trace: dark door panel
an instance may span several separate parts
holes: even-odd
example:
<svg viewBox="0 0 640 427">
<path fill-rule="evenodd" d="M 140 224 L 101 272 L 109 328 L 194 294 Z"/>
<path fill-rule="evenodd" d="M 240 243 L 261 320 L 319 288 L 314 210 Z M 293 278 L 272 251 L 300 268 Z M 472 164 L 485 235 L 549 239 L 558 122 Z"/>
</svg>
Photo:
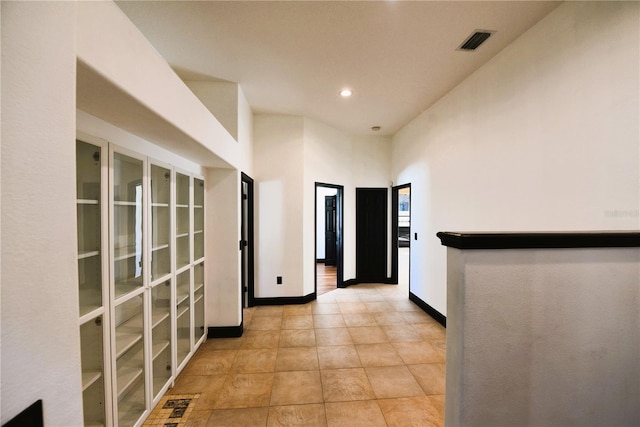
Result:
<svg viewBox="0 0 640 427">
<path fill-rule="evenodd" d="M 337 213 L 336 208 L 337 196 L 325 196 L 325 265 L 330 266 L 336 266 L 336 227 Z"/>
<path fill-rule="evenodd" d="M 243 307 L 248 307 L 253 306 L 254 302 L 254 204 L 254 181 L 247 174 L 241 173 L 241 233 L 239 245 L 239 249 L 241 252 L 241 284 Z"/>
<path fill-rule="evenodd" d="M 373 283 L 382 283 L 387 281 L 387 188 L 356 188 L 356 278 L 358 282 Z"/>
</svg>

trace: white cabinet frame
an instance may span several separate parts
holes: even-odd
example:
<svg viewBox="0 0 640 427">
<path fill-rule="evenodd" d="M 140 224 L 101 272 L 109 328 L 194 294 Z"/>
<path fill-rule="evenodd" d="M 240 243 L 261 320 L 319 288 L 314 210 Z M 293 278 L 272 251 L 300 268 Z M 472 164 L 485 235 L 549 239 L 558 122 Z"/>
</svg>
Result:
<svg viewBox="0 0 640 427">
<path fill-rule="evenodd" d="M 79 327 L 102 317 L 103 372 L 104 394 L 104 421 L 106 426 L 119 426 L 118 386 L 123 393 L 124 381 L 118 384 L 118 360 L 135 346 L 142 344 L 142 360 L 131 366 L 142 366 L 142 382 L 144 390 L 144 408 L 136 419 L 126 423 L 141 426 L 159 400 L 174 384 L 178 374 L 182 371 L 197 349 L 206 339 L 206 324 L 202 336 L 196 333 L 194 274 L 196 267 L 205 262 L 206 255 L 194 261 L 195 230 L 194 205 L 194 186 L 196 182 L 204 181 L 203 177 L 177 169 L 171 165 L 89 135 L 78 133 L 77 140 L 97 146 L 100 150 L 100 254 L 78 254 L 78 258 L 100 255 L 102 290 L 102 305 L 79 316 Z M 135 230 L 132 241 L 131 224 L 125 218 L 122 222 L 126 228 L 123 236 L 116 236 L 116 209 L 127 210 L 127 206 L 137 206 L 137 201 L 129 200 L 115 201 L 115 155 L 123 155 L 141 162 L 141 237 Z M 152 278 L 152 255 L 160 252 L 153 245 L 153 222 L 153 209 L 161 207 L 152 205 L 152 166 L 166 169 L 169 174 L 169 201 L 168 206 L 162 202 L 162 208 L 166 207 L 169 215 L 169 255 L 167 261 L 165 254 L 162 262 L 168 262 L 167 274 Z M 169 283 L 169 318 L 170 373 L 165 377 L 159 374 L 159 384 L 154 384 L 154 323 L 161 318 L 153 315 L 153 297 L 157 297 L 165 283 Z M 177 254 L 176 179 L 178 172 L 188 178 L 188 262 L 177 269 Z M 189 331 L 188 351 L 179 366 L 177 359 L 178 344 L 177 327 L 177 280 L 179 275 L 188 271 L 189 277 L 188 287 Z M 115 264 L 132 256 L 137 257 L 132 268 L 129 263 L 125 274 L 131 274 L 131 268 L 136 269 L 140 260 L 142 281 L 132 287 L 121 286 L 116 294 L 116 275 Z M 116 254 L 116 237 L 126 247 L 133 245 L 132 252 L 124 248 Z M 128 320 L 116 326 L 117 310 Z M 87 383 L 95 378 L 95 373 L 82 372 Z M 78 205 L 97 203 L 89 200 L 78 200 Z M 203 314 L 206 306 L 203 301 L 198 301 Z M 204 219 L 204 196 L 201 213 Z M 133 315 L 139 308 L 142 316 Z M 129 366 L 121 361 L 120 368 Z M 121 380 L 124 372 L 121 368 Z"/>
</svg>

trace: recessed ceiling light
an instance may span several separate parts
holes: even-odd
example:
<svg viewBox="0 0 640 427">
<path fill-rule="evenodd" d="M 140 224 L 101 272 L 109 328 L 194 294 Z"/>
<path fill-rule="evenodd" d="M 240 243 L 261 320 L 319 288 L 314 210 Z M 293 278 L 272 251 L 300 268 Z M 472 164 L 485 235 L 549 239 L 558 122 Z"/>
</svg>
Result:
<svg viewBox="0 0 640 427">
<path fill-rule="evenodd" d="M 350 97 L 352 95 L 352 91 L 349 89 L 343 89 L 338 93 L 343 97 Z"/>
<path fill-rule="evenodd" d="M 379 126 L 375 126 L 371 127 L 371 130 L 375 132 L 376 132 L 380 131 L 381 127 Z"/>
</svg>

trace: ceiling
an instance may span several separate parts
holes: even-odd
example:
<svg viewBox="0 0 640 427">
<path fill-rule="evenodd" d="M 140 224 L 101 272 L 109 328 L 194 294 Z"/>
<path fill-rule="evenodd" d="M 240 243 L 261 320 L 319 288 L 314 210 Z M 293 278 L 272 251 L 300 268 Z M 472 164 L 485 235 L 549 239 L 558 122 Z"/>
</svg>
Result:
<svg viewBox="0 0 640 427">
<path fill-rule="evenodd" d="M 302 115 L 318 120 L 350 134 L 365 135 L 391 135 L 439 99 L 556 7 L 560 2 L 528 1 L 213 1 L 117 1 L 118 5 L 183 80 L 230 81 L 239 84 L 254 112 Z M 463 41 L 477 29 L 496 31 L 487 41 L 474 52 L 457 51 Z M 353 90 L 351 98 L 342 98 L 337 94 L 343 87 Z M 371 130 L 374 125 L 382 127 L 378 133 Z"/>
</svg>

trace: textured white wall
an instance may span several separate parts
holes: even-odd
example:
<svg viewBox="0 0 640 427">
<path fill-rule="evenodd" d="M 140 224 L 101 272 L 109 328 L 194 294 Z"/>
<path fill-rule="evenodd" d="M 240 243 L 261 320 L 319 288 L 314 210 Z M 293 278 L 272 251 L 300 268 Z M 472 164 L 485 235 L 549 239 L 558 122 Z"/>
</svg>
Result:
<svg viewBox="0 0 640 427">
<path fill-rule="evenodd" d="M 207 326 L 239 326 L 242 318 L 241 275 L 241 260 L 239 248 L 240 232 L 240 174 L 237 170 L 227 169 L 208 169 L 205 178 L 206 217 L 205 224 L 207 232 L 206 247 L 206 306 Z"/>
<path fill-rule="evenodd" d="M 185 83 L 198 98 L 216 118 L 235 140 L 238 140 L 238 84 L 230 82 L 194 81 L 185 81 Z"/>
<path fill-rule="evenodd" d="M 256 207 L 255 216 L 256 243 L 255 248 L 255 297 L 303 296 L 302 260 L 303 230 L 302 222 L 303 200 L 303 118 L 297 116 L 259 115 L 254 118 L 254 186 Z M 283 276 L 283 285 L 276 285 L 276 276 Z"/>
<path fill-rule="evenodd" d="M 2 2 L 2 89 L 1 98 L 2 120 L 2 307 L 1 311 L 2 343 L 2 399 L 1 418 L 3 424 L 38 399 L 43 399 L 45 426 L 82 426 L 82 409 L 78 315 L 75 180 L 75 26 L 76 3 L 72 2 Z"/>
<path fill-rule="evenodd" d="M 412 183 L 412 232 L 418 232 L 419 239 L 411 242 L 411 291 L 442 313 L 446 315 L 446 252 L 435 235 L 438 231 L 637 229 L 640 225 L 639 125 L 640 59 L 639 2 L 567 2 L 560 6 L 442 99 L 402 129 L 393 139 L 392 169 L 395 183 Z"/>
<path fill-rule="evenodd" d="M 241 87 L 237 86 L 238 96 L 238 133 L 237 140 L 239 145 L 238 150 L 238 159 L 237 168 L 252 178 L 253 172 L 253 113 Z"/>
<path fill-rule="evenodd" d="M 582 249 L 466 250 L 448 248 L 449 288 L 447 338 L 446 424 L 450 426 L 628 426 L 640 424 L 640 366 L 638 359 L 640 346 L 640 248 Z"/>
</svg>

